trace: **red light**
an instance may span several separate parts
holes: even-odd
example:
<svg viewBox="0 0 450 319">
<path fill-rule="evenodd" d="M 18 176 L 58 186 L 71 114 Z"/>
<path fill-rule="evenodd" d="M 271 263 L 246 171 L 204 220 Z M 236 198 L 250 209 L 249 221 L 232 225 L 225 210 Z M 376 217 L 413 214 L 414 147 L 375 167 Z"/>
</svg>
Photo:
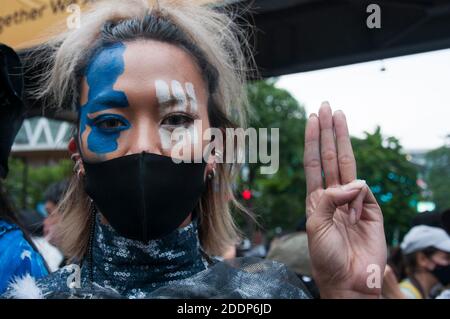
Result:
<svg viewBox="0 0 450 319">
<path fill-rule="evenodd" d="M 242 196 L 244 200 L 250 200 L 252 196 L 252 194 L 250 190 L 247 189 L 242 192 Z"/>
</svg>

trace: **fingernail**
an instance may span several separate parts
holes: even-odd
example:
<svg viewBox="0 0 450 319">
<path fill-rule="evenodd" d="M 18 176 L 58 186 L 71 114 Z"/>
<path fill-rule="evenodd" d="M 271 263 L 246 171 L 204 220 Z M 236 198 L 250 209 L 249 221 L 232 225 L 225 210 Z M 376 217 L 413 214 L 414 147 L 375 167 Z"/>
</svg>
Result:
<svg viewBox="0 0 450 319">
<path fill-rule="evenodd" d="M 327 101 L 323 101 L 321 104 L 321 106 L 330 106 L 329 102 Z"/>
<path fill-rule="evenodd" d="M 362 188 L 366 185 L 366 181 L 364 180 L 355 180 L 348 184 L 342 186 L 342 189 L 346 191 L 357 189 L 361 189 Z"/>
<path fill-rule="evenodd" d="M 314 113 L 311 113 L 309 117 L 310 118 L 316 117 L 318 116 Z"/>
<path fill-rule="evenodd" d="M 355 208 L 351 208 L 350 211 L 350 221 L 351 225 L 355 225 L 356 223 L 356 210 Z"/>
</svg>

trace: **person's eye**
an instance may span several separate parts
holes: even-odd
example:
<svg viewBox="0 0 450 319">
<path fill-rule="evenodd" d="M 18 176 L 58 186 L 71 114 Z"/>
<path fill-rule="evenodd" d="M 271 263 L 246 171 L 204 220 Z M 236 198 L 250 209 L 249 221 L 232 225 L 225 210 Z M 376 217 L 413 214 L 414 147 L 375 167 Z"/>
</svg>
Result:
<svg viewBox="0 0 450 319">
<path fill-rule="evenodd" d="M 127 122 L 127 121 L 124 120 L 116 117 L 105 117 L 94 120 L 95 125 L 99 128 L 103 130 L 125 129 L 129 126 Z"/>
<path fill-rule="evenodd" d="M 179 113 L 177 114 L 172 114 L 164 118 L 162 122 L 161 123 L 162 125 L 173 126 L 186 126 L 190 125 L 194 121 L 192 117 L 188 115 Z"/>
</svg>

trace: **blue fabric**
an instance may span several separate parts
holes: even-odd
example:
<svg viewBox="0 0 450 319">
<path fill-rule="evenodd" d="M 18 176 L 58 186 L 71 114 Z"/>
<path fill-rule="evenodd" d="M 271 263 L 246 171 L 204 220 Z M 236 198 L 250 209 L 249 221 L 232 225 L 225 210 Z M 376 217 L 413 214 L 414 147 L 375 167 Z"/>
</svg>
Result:
<svg viewBox="0 0 450 319">
<path fill-rule="evenodd" d="M 22 277 L 27 274 L 28 274 L 37 279 L 47 276 L 48 274 L 45 264 L 42 258 L 33 248 L 24 237 L 23 233 L 18 226 L 7 222 L 3 220 L 0 220 L 0 295 L 4 293 L 10 282 L 17 277 Z"/>
</svg>

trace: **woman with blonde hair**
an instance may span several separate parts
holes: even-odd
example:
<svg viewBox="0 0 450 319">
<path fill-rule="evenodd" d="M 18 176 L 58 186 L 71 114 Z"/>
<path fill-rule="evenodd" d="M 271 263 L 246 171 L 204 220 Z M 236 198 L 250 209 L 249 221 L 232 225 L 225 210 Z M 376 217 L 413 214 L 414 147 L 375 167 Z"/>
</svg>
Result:
<svg viewBox="0 0 450 319">
<path fill-rule="evenodd" d="M 101 1 L 81 17 L 81 27 L 59 36 L 50 43 L 54 51 L 37 95 L 60 108 L 71 107 L 78 113 L 77 130 L 69 146 L 75 163 L 75 173 L 70 188 L 57 209 L 62 216 L 60 229 L 63 251 L 75 263 L 37 282 L 38 296 L 57 297 L 92 294 L 132 298 L 189 297 L 278 298 L 307 298 L 308 294 L 298 280 L 280 263 L 252 259 L 236 259 L 226 262 L 216 262 L 208 256 L 221 254 L 225 248 L 238 242 L 238 232 L 231 216 L 231 205 L 241 208 L 233 196 L 232 179 L 236 165 L 223 160 L 240 152 L 229 145 L 220 145 L 217 138 L 203 138 L 210 128 L 224 134 L 229 128 L 244 127 L 246 108 L 245 81 L 247 69 L 245 54 L 245 37 L 230 17 L 210 6 L 201 6 L 188 1 Z M 308 231 L 314 277 L 324 297 L 378 297 L 382 287 L 366 284 L 369 265 L 376 264 L 383 274 L 386 256 L 381 212 L 368 187 L 361 181 L 356 181 L 356 167 L 343 114 L 338 112 L 333 117 L 329 105 L 323 105 L 318 116 L 310 117 L 306 134 L 305 166 L 308 183 Z M 321 182 L 324 171 L 326 187 Z"/>
</svg>

